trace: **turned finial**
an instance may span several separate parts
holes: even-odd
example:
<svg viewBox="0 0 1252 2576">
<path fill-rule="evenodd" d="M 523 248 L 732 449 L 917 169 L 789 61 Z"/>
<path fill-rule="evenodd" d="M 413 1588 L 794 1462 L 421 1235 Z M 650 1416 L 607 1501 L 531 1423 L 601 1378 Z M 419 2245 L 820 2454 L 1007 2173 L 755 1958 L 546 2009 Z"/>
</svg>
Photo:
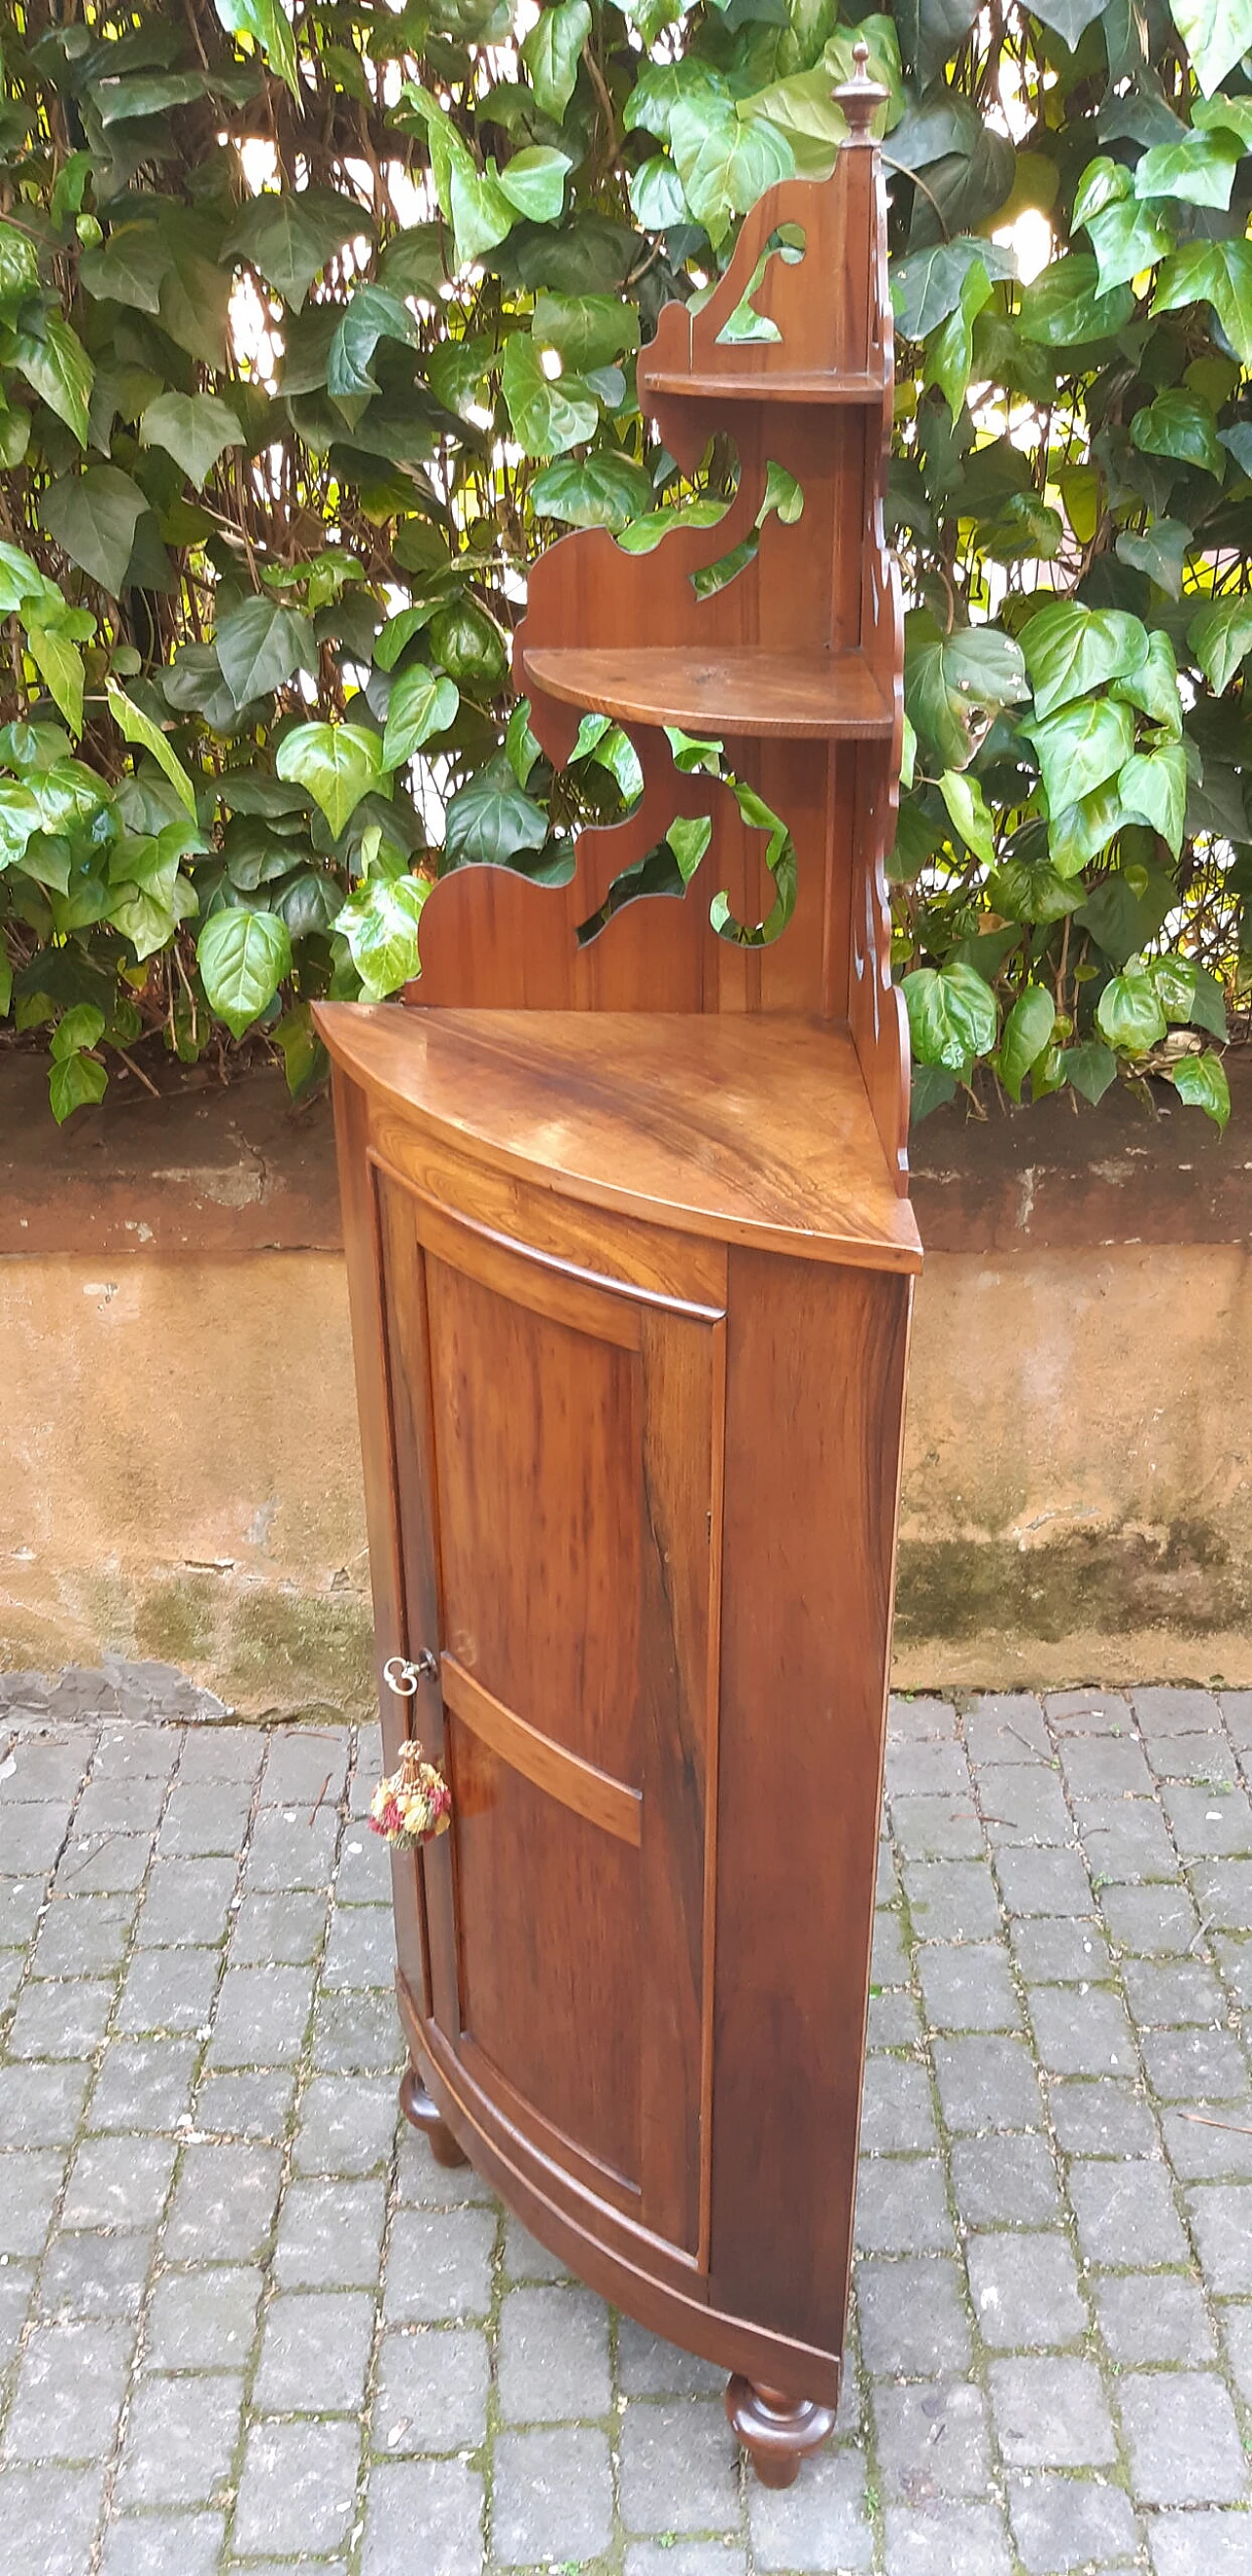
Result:
<svg viewBox="0 0 1252 2576">
<path fill-rule="evenodd" d="M 854 72 L 851 80 L 836 87 L 832 95 L 847 120 L 850 138 L 863 138 L 868 136 L 870 125 L 877 108 L 887 100 L 889 94 L 885 88 L 870 79 L 868 72 L 869 46 L 860 38 L 853 47 Z"/>
</svg>

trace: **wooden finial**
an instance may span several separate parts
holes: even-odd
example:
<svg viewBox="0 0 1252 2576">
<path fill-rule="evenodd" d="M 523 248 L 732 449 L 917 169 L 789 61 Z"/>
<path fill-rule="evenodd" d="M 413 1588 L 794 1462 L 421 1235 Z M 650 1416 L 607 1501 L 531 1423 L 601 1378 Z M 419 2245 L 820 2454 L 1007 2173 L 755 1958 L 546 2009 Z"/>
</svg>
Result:
<svg viewBox="0 0 1252 2576">
<path fill-rule="evenodd" d="M 836 87 L 833 93 L 834 99 L 845 115 L 851 138 L 864 138 L 868 135 L 873 116 L 880 105 L 886 102 L 890 93 L 868 77 L 869 47 L 862 38 L 853 47 L 854 74 L 851 80 Z"/>
</svg>

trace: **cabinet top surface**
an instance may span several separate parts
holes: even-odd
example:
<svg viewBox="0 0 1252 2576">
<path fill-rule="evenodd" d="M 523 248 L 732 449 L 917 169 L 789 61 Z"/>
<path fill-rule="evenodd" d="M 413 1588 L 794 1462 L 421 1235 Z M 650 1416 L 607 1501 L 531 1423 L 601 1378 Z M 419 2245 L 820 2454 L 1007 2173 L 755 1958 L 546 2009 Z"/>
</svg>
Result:
<svg viewBox="0 0 1252 2576">
<path fill-rule="evenodd" d="M 898 1271 L 918 1270 L 922 1253 L 912 1210 L 897 1194 L 877 1135 L 852 1041 L 843 1027 L 787 1016 L 418 1009 L 336 1004 L 316 1006 L 317 1024 L 335 1062 L 382 1105 L 413 1119 L 478 1160 L 571 1198 L 688 1232 L 808 1257 Z"/>
</svg>

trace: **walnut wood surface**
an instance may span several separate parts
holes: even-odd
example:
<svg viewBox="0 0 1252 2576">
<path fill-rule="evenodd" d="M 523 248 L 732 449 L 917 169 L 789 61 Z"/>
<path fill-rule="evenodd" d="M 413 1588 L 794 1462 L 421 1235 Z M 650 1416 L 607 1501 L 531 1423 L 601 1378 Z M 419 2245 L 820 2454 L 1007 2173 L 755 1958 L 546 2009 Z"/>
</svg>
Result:
<svg viewBox="0 0 1252 2576">
<path fill-rule="evenodd" d="M 895 711 L 860 652 L 848 650 L 836 655 L 820 647 L 809 653 L 734 647 L 708 652 L 650 646 L 641 650 L 533 649 L 527 656 L 527 678 L 553 696 L 582 709 L 605 712 L 623 724 L 677 725 L 695 734 L 782 735 L 791 738 L 891 735 Z"/>
</svg>

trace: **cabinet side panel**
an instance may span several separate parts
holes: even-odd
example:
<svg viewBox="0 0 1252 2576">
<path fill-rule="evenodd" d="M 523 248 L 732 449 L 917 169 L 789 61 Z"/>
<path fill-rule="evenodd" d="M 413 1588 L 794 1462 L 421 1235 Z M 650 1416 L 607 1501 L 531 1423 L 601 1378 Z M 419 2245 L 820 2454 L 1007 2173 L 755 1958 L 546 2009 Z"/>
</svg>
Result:
<svg viewBox="0 0 1252 2576">
<path fill-rule="evenodd" d="M 883 1747 L 909 1286 L 901 1277 L 731 1252 L 717 1896 L 711 2295 L 719 2308 L 836 2353 L 845 2325 Z"/>
</svg>

